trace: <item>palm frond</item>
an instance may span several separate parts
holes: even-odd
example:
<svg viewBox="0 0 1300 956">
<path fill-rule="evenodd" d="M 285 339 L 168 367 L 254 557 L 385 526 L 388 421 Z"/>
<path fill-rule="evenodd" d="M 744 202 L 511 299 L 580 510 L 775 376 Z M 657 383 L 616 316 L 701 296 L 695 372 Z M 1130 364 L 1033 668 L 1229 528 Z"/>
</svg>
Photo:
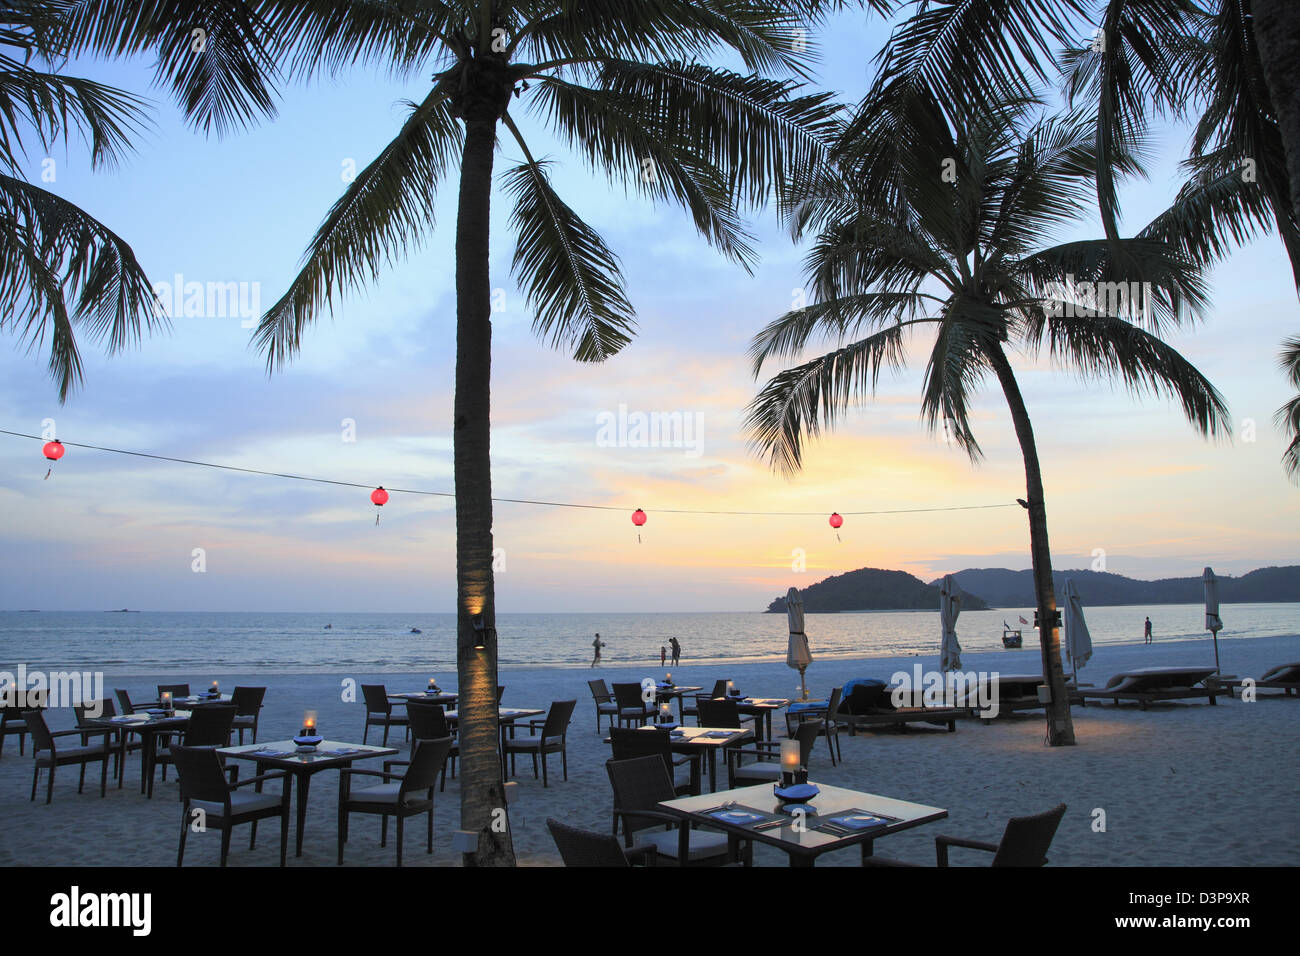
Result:
<svg viewBox="0 0 1300 956">
<path fill-rule="evenodd" d="M 1300 395 L 1298 394 L 1280 408 L 1275 415 L 1275 422 L 1281 428 L 1288 443 L 1284 451 L 1282 461 L 1287 474 L 1294 481 L 1300 484 Z M 1279 362 L 1292 388 L 1300 392 L 1300 336 L 1295 336 L 1285 340 Z"/>
<path fill-rule="evenodd" d="M 549 336 L 552 346 L 570 348 L 578 362 L 601 362 L 629 344 L 635 324 L 634 311 L 626 298 L 623 278 L 617 259 L 598 234 L 558 197 L 548 180 L 545 162 L 528 161 L 504 173 L 505 189 L 516 198 L 511 221 L 518 237 L 512 268 L 534 311 L 534 330 L 543 337 Z"/>
<path fill-rule="evenodd" d="M 266 352 L 268 369 L 281 367 L 299 350 L 304 330 L 337 294 L 356 289 L 377 276 L 383 266 L 420 244 L 425 233 L 434 225 L 433 206 L 439 181 L 459 153 L 463 132 L 448 108 L 446 88 L 439 83 L 421 104 L 409 103 L 410 112 L 397 136 L 349 185 L 314 235 L 301 268 L 285 295 L 263 316 L 253 336 L 258 350 Z"/>
<path fill-rule="evenodd" d="M 767 360 L 776 357 L 791 357 L 800 352 L 815 333 L 831 339 L 841 340 L 861 329 L 876 327 L 889 322 L 910 321 L 925 311 L 926 303 L 934 301 L 934 297 L 917 292 L 891 292 L 852 293 L 830 301 L 815 302 L 789 312 L 774 320 L 755 335 L 748 350 L 754 375 L 758 376 Z"/>
</svg>

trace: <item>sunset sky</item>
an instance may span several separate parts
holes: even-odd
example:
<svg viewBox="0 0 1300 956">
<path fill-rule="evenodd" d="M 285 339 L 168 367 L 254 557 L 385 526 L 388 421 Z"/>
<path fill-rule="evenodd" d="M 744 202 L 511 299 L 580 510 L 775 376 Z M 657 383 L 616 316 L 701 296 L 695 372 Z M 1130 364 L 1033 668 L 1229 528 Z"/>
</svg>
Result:
<svg viewBox="0 0 1300 956">
<path fill-rule="evenodd" d="M 525 302 L 510 280 L 509 200 L 494 195 L 493 286 L 504 290 L 505 311 L 494 315 L 493 446 L 495 496 L 611 505 L 616 512 L 497 504 L 494 541 L 506 556 L 496 587 L 499 611 L 757 610 L 788 587 L 861 566 L 905 569 L 926 579 L 970 566 L 1028 567 L 1028 526 L 1021 508 L 848 517 L 837 541 L 828 514 L 1012 503 L 1024 493 L 1023 465 L 1001 394 L 986 386 L 974 410 L 974 426 L 987 458 L 977 466 L 919 424 L 920 366 L 883 380 L 878 397 L 811 449 L 801 476 L 776 476 L 748 450 L 742 411 L 758 389 L 744 353 L 752 333 L 791 306 L 803 258 L 770 213 L 754 221 L 764 261 L 752 278 L 713 252 L 676 207 L 654 207 L 603 182 L 525 115 L 522 123 L 535 153 L 554 157 L 556 187 L 620 255 L 640 327 L 633 345 L 604 365 L 580 365 L 534 338 Z M 83 338 L 87 385 L 63 407 L 45 369 L 46 351 L 24 352 L 11 337 L 0 351 L 0 428 L 36 435 L 49 417 L 63 440 L 399 488 L 452 491 L 450 430 L 454 349 L 454 178 L 442 189 L 437 229 L 425 246 L 309 330 L 300 359 L 270 379 L 239 317 L 176 317 L 172 332 L 109 359 Z M 48 481 L 39 443 L 0 435 L 0 608 L 210 610 L 453 611 L 454 533 L 450 499 L 394 494 L 377 528 L 367 491 L 224 472 L 71 448 Z M 1034 354 L 1013 357 L 1037 431 L 1056 567 L 1088 567 L 1103 548 L 1108 571 L 1148 578 L 1299 563 L 1300 491 L 1283 477 L 1274 412 L 1289 396 L 1275 359 L 1282 339 L 1300 329 L 1300 309 L 1280 241 L 1269 235 L 1242 249 L 1211 275 L 1214 309 L 1209 322 L 1169 338 L 1225 395 L 1237 426 L 1232 441 L 1204 442 L 1169 403 L 1084 381 Z M 338 82 L 284 87 L 279 119 L 219 141 L 188 130 L 142 63 L 76 65 L 83 73 L 151 98 L 155 124 L 123 169 L 91 171 L 81 145 L 55 151 L 57 192 L 80 204 L 129 241 L 154 281 L 257 282 L 263 311 L 287 289 L 309 239 L 342 188 L 345 163 L 365 166 L 396 132 L 404 100 L 424 89 L 357 72 Z M 859 13 L 837 17 L 822 39 L 821 84 L 853 102 L 865 91 L 885 27 Z M 701 425 L 698 449 L 609 447 L 598 438 L 600 415 L 679 411 Z M 1124 191 L 1125 229 L 1132 234 L 1173 198 L 1186 130 L 1163 135 L 1152 179 Z M 665 515 L 666 509 L 815 512 L 809 518 Z M 517 145 L 503 140 L 497 171 L 519 162 Z M 650 515 L 639 542 L 629 514 L 640 506 Z M 205 549 L 206 573 L 192 572 L 193 549 Z M 39 183 L 43 156 L 31 152 L 29 178 Z M 356 442 L 343 441 L 343 419 L 355 420 Z M 806 553 L 806 571 L 792 571 L 797 548 Z"/>
</svg>

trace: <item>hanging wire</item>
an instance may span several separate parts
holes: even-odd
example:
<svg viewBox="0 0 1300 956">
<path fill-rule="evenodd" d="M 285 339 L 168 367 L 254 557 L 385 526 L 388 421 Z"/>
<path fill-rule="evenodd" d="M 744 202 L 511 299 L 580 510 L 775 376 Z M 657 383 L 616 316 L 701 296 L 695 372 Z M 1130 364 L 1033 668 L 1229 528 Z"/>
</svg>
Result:
<svg viewBox="0 0 1300 956">
<path fill-rule="evenodd" d="M 248 474 L 370 490 L 376 485 L 249 468 L 121 449 L 60 439 L 64 446 Z M 671 514 L 717 516 L 774 517 L 794 517 L 823 516 L 825 511 L 754 511 L 679 509 L 652 509 L 657 514 Z M 944 512 L 1019 507 L 1015 501 L 992 504 L 858 511 L 845 511 L 842 515 L 861 516 Z M 510 498 L 492 497 L 492 502 L 546 507 L 626 512 L 626 506 Z M 454 498 L 454 492 L 447 492 L 387 487 L 388 493 Z M 0 434 L 39 441 L 41 437 L 0 428 Z"/>
</svg>

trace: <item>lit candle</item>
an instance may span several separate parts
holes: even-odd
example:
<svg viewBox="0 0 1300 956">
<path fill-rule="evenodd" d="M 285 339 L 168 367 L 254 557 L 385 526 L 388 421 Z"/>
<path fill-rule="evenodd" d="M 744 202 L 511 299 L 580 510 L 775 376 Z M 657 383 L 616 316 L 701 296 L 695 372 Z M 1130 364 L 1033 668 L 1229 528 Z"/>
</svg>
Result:
<svg viewBox="0 0 1300 956">
<path fill-rule="evenodd" d="M 164 710 L 170 709 L 172 704 L 172 692 L 168 691 L 164 691 L 161 695 L 160 702 Z"/>
<path fill-rule="evenodd" d="M 672 722 L 672 716 L 670 704 L 667 702 L 663 702 L 660 706 L 659 718 L 661 723 L 668 723 Z"/>
<path fill-rule="evenodd" d="M 436 693 L 437 689 L 436 678 L 431 676 L 429 680 L 429 690 Z"/>
<path fill-rule="evenodd" d="M 671 673 L 666 673 L 665 684 L 672 685 L 672 677 Z"/>
<path fill-rule="evenodd" d="M 219 686 L 218 681 L 214 680 L 211 685 L 210 691 L 214 694 L 219 694 Z"/>
<path fill-rule="evenodd" d="M 795 739 L 787 739 L 780 742 L 780 764 L 784 783 L 788 786 L 793 783 L 800 766 L 801 755 L 799 741 Z"/>
<path fill-rule="evenodd" d="M 734 681 L 728 680 L 726 685 L 727 689 L 728 696 L 734 695 L 735 691 L 734 685 Z"/>
<path fill-rule="evenodd" d="M 313 710 L 309 710 L 305 712 L 303 728 L 304 732 L 303 736 L 311 736 L 315 734 L 317 719 L 317 712 Z"/>
</svg>

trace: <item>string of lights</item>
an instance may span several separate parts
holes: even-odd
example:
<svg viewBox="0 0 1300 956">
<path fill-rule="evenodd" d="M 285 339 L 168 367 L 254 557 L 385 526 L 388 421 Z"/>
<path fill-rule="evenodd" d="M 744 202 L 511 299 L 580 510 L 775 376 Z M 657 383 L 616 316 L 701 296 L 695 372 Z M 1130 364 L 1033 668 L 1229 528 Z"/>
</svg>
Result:
<svg viewBox="0 0 1300 956">
<path fill-rule="evenodd" d="M 46 441 L 43 437 L 0 428 L 0 434 L 18 438 L 45 442 L 44 450 L 46 458 L 56 461 L 63 456 L 65 446 L 128 456 L 261 476 L 400 494 L 452 498 L 456 497 L 453 492 L 373 486 L 364 483 L 236 466 L 110 447 L 96 444 L 58 440 Z M 793 511 L 754 511 L 658 508 L 653 511 L 659 514 L 710 516 L 780 517 L 824 516 L 825 512 Z M 986 504 L 849 511 L 841 513 L 850 516 L 870 516 L 980 510 L 1019 506 L 1014 502 Z M 493 497 L 492 502 L 497 503 L 558 508 L 627 512 L 627 506 L 576 502 L 564 502 L 517 498 Z"/>
</svg>

